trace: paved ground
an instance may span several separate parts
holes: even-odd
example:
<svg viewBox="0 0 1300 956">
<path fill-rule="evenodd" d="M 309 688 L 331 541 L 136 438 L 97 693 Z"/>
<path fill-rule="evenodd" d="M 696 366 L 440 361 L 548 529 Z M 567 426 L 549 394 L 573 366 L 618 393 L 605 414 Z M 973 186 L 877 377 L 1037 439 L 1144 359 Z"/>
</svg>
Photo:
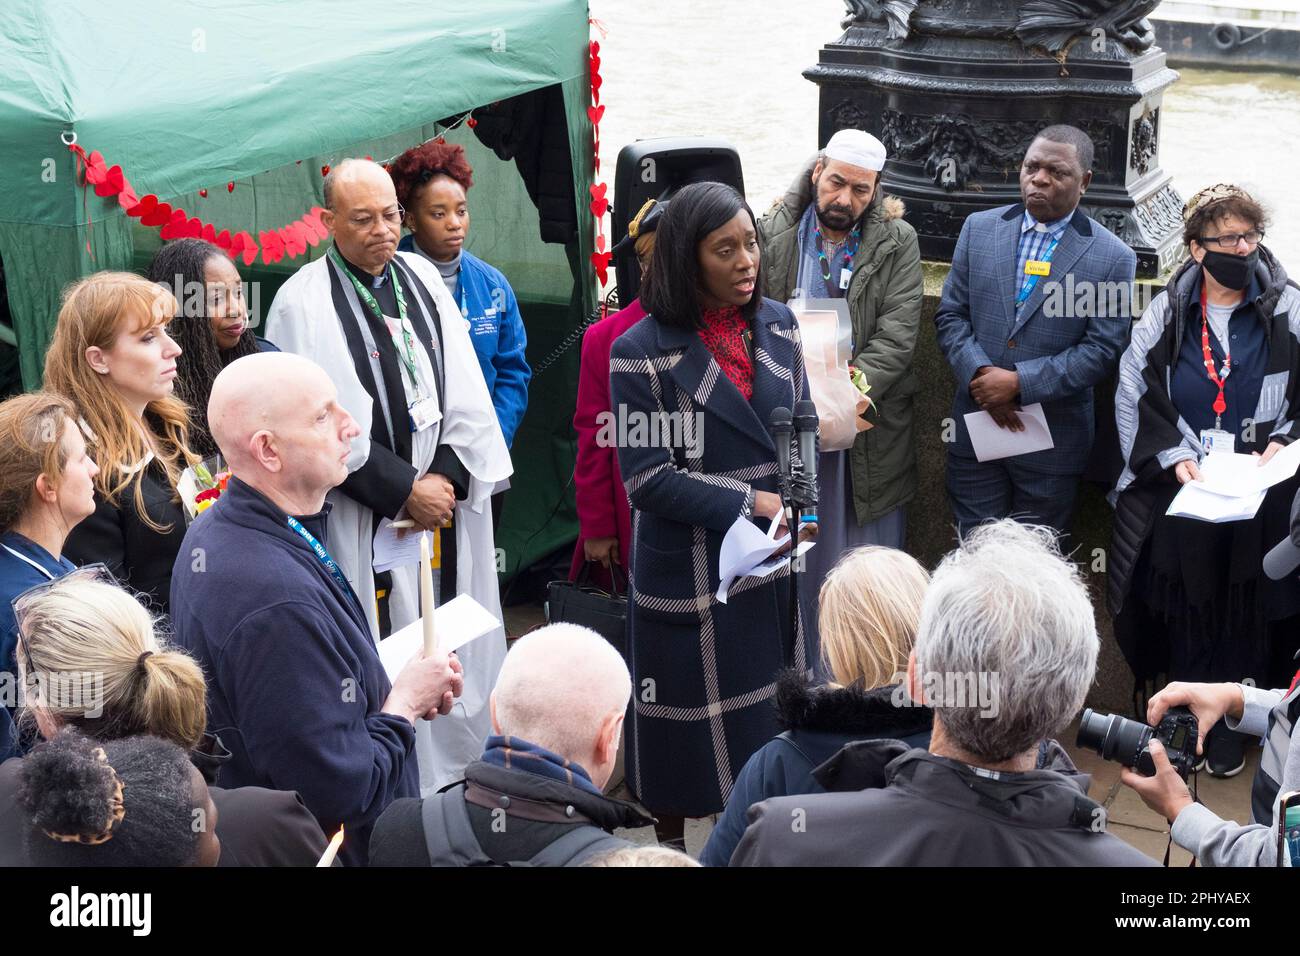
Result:
<svg viewBox="0 0 1300 956">
<path fill-rule="evenodd" d="M 1159 862 L 1163 859 L 1168 839 L 1168 827 L 1164 820 L 1145 806 L 1132 790 L 1119 783 L 1120 765 L 1102 760 L 1095 752 L 1078 750 L 1074 745 L 1076 728 L 1073 723 L 1062 739 L 1079 769 L 1092 775 L 1089 796 L 1103 804 L 1108 810 L 1110 831 Z M 1200 801 L 1223 818 L 1249 823 L 1251 783 L 1259 760 L 1259 748 L 1248 747 L 1246 768 L 1234 778 L 1222 780 L 1203 772 L 1198 775 L 1197 790 Z M 512 639 L 544 621 L 541 606 L 523 605 L 505 608 L 507 632 Z M 695 857 L 699 854 L 713 826 L 712 818 L 688 821 L 686 832 L 687 851 Z M 654 843 L 652 827 L 638 830 L 621 831 L 619 835 L 637 843 Z M 621 799 L 632 799 L 624 784 L 621 763 L 612 780 L 611 794 Z M 1170 866 L 1187 866 L 1191 859 L 1190 854 L 1174 845 Z"/>
</svg>

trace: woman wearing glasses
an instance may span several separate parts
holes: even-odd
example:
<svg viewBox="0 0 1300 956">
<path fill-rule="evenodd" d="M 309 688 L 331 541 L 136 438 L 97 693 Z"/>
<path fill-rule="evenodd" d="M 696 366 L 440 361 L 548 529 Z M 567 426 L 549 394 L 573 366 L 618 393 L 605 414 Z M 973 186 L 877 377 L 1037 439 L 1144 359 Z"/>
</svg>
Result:
<svg viewBox="0 0 1300 956">
<path fill-rule="evenodd" d="M 1117 637 L 1138 681 L 1139 713 L 1145 714 L 1145 685 L 1162 674 L 1168 680 L 1206 682 L 1252 678 L 1262 686 L 1286 686 L 1295 667 L 1290 661 L 1300 606 L 1300 585 L 1295 578 L 1274 583 L 1262 573 L 1263 555 L 1288 532 L 1290 505 L 1298 483 L 1295 477 L 1271 488 L 1252 519 L 1217 523 L 1165 514 L 1182 485 L 1200 481 L 1210 452 L 1254 455 L 1261 466 L 1300 435 L 1300 295 L 1280 263 L 1263 244 L 1266 213 L 1245 190 L 1222 183 L 1199 192 L 1185 205 L 1183 237 L 1190 256 L 1144 313 L 1121 360 L 1115 411 L 1125 466 L 1112 498 L 1116 509 L 1108 581 Z M 1208 768 L 1215 776 L 1232 776 L 1243 768 L 1243 738 L 1219 725 L 1211 732 L 1205 747 Z"/>
<path fill-rule="evenodd" d="M 220 767 L 232 757 L 216 736 L 206 733 L 206 687 L 201 668 L 190 656 L 158 640 L 155 619 L 99 566 L 87 566 L 19 595 L 13 604 L 19 627 L 17 659 L 26 694 L 18 722 L 47 741 L 59 739 L 62 731 L 71 728 L 108 748 L 111 742 L 146 736 L 161 738 L 183 749 L 200 776 L 208 784 L 217 817 L 212 823 L 222 844 L 221 866 L 314 865 L 326 846 L 325 834 L 296 793 L 253 787 L 225 789 L 214 786 Z M 0 866 L 24 865 L 35 860 L 20 814 L 0 813 Z M 28 757 L 0 764 L 0 807 L 12 808 Z"/>
<path fill-rule="evenodd" d="M 76 567 L 63 554 L 64 544 L 72 528 L 95 511 L 94 481 L 99 471 L 77 426 L 75 409 L 67 399 L 46 392 L 17 396 L 0 405 L 0 670 L 13 674 L 16 637 L 11 601 L 19 594 L 44 581 L 59 577 Z M 17 702 L 4 699 L 4 710 L 11 712 Z"/>
<path fill-rule="evenodd" d="M 80 413 L 82 428 L 101 471 L 95 479 L 95 511 L 67 538 L 66 553 L 75 563 L 102 562 L 135 591 L 142 592 L 159 609 L 167 611 L 172 569 L 185 532 L 185 516 L 175 487 L 183 470 L 199 461 L 188 446 L 189 423 L 185 405 L 173 394 L 181 350 L 166 330 L 179 308 L 170 291 L 132 273 L 100 272 L 79 281 L 66 291 L 45 365 L 45 387 L 71 400 Z"/>
</svg>

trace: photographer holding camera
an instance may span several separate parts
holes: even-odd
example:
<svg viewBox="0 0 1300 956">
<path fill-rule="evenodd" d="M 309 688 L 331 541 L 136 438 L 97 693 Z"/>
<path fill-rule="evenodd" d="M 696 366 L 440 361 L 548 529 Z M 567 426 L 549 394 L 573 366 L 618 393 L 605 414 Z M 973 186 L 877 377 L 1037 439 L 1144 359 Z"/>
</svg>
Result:
<svg viewBox="0 0 1300 956">
<path fill-rule="evenodd" d="M 1228 729 L 1264 739 L 1261 761 L 1252 785 L 1252 823 L 1244 826 L 1220 818 L 1202 804 L 1195 804 L 1183 779 L 1169 762 L 1162 745 L 1153 740 L 1149 748 L 1156 775 L 1144 776 L 1125 768 L 1120 780 L 1135 790 L 1147 806 L 1169 819 L 1173 841 L 1193 854 L 1206 866 L 1273 866 L 1276 859 L 1275 829 L 1279 794 L 1300 788 L 1300 737 L 1293 732 L 1300 717 L 1300 671 L 1285 690 L 1265 690 L 1246 684 L 1172 682 L 1149 701 L 1147 720 L 1156 726 L 1171 707 L 1187 706 L 1195 716 L 1199 727 L 1197 754 L 1203 751 L 1205 731 L 1225 716 Z M 1263 571 L 1274 581 L 1292 577 L 1300 565 L 1300 491 L 1292 501 L 1289 535 L 1269 551 L 1263 561 Z"/>
<path fill-rule="evenodd" d="M 1160 741 L 1153 739 L 1149 745 L 1155 775 L 1148 778 L 1126 767 L 1120 780 L 1135 791 L 1147 806 L 1171 821 L 1173 841 L 1195 855 L 1203 866 L 1273 866 L 1276 858 L 1275 809 L 1279 793 L 1300 788 L 1300 739 L 1292 733 L 1300 710 L 1300 681 L 1293 681 L 1289 690 L 1265 690 L 1244 684 L 1225 683 L 1209 684 L 1173 682 L 1150 700 L 1146 720 L 1155 727 L 1170 707 L 1187 706 L 1195 716 L 1200 729 L 1196 752 L 1202 752 L 1205 730 L 1226 716 L 1229 729 L 1265 739 L 1263 756 L 1252 787 L 1252 823 L 1244 826 L 1222 819 L 1204 805 L 1194 802 L 1185 782 L 1170 762 Z"/>
</svg>

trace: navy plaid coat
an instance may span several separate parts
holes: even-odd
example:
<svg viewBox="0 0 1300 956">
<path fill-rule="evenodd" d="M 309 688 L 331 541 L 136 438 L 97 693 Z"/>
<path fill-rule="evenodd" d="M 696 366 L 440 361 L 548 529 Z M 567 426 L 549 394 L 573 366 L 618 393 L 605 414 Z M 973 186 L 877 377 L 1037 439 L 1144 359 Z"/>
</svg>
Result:
<svg viewBox="0 0 1300 956">
<path fill-rule="evenodd" d="M 1052 258 L 1051 275 L 1040 280 L 1017 318 L 1014 301 L 1025 276 L 1016 274 L 1024 205 L 1020 204 L 974 213 L 964 222 L 935 319 L 939 343 L 958 381 L 952 412 L 956 431 L 948 454 L 975 458 L 962 415 L 979 410 L 968 389 L 977 368 L 988 365 L 1018 371 L 1021 405 L 1042 403 L 1055 448 L 1016 457 L 1016 463 L 1026 469 L 1054 475 L 1082 474 L 1087 462 L 1095 433 L 1092 387 L 1113 372 L 1128 338 L 1136 254 L 1117 237 L 1077 208 Z M 1096 296 L 1094 309 L 1075 309 L 1086 286 L 1107 291 L 1101 284 L 1127 284 L 1120 309 L 1104 295 Z M 1045 308 L 1064 303 L 1072 308 Z"/>
<path fill-rule="evenodd" d="M 740 514 L 751 489 L 778 492 L 776 449 L 766 426 L 772 409 L 809 397 L 795 318 L 785 305 L 764 298 L 752 324 L 753 394 L 749 402 L 726 377 L 696 332 L 663 326 L 648 315 L 614 342 L 611 355 L 611 397 L 616 416 L 679 414 L 686 427 L 668 447 L 630 441 L 618 445 L 618 461 L 633 510 L 633 549 L 629 612 L 629 655 L 634 687 L 627 729 L 626 768 L 630 787 L 651 812 L 667 815 L 702 816 L 723 810 L 737 776 L 749 756 L 779 731 L 773 700 L 779 672 L 790 665 L 804 670 L 808 663 L 801 616 L 797 635 L 790 635 L 789 568 L 762 579 L 745 578 L 732 585 L 726 605 L 718 601 L 720 544 Z"/>
</svg>

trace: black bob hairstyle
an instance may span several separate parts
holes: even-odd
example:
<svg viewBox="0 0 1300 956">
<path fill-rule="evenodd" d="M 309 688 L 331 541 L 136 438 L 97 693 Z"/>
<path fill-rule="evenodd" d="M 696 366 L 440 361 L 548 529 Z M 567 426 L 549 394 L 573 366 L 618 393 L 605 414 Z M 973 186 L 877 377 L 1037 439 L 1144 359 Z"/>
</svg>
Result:
<svg viewBox="0 0 1300 956">
<path fill-rule="evenodd" d="M 695 331 L 703 328 L 700 295 L 699 247 L 708 234 L 726 225 L 743 209 L 758 232 L 755 216 L 741 195 L 731 186 L 716 182 L 701 182 L 686 186 L 674 193 L 657 226 L 654 252 L 640 295 L 643 307 L 658 322 L 667 326 Z M 751 321 L 759 308 L 763 289 L 761 255 L 756 273 L 754 294 L 740 310 L 746 321 Z"/>
</svg>

